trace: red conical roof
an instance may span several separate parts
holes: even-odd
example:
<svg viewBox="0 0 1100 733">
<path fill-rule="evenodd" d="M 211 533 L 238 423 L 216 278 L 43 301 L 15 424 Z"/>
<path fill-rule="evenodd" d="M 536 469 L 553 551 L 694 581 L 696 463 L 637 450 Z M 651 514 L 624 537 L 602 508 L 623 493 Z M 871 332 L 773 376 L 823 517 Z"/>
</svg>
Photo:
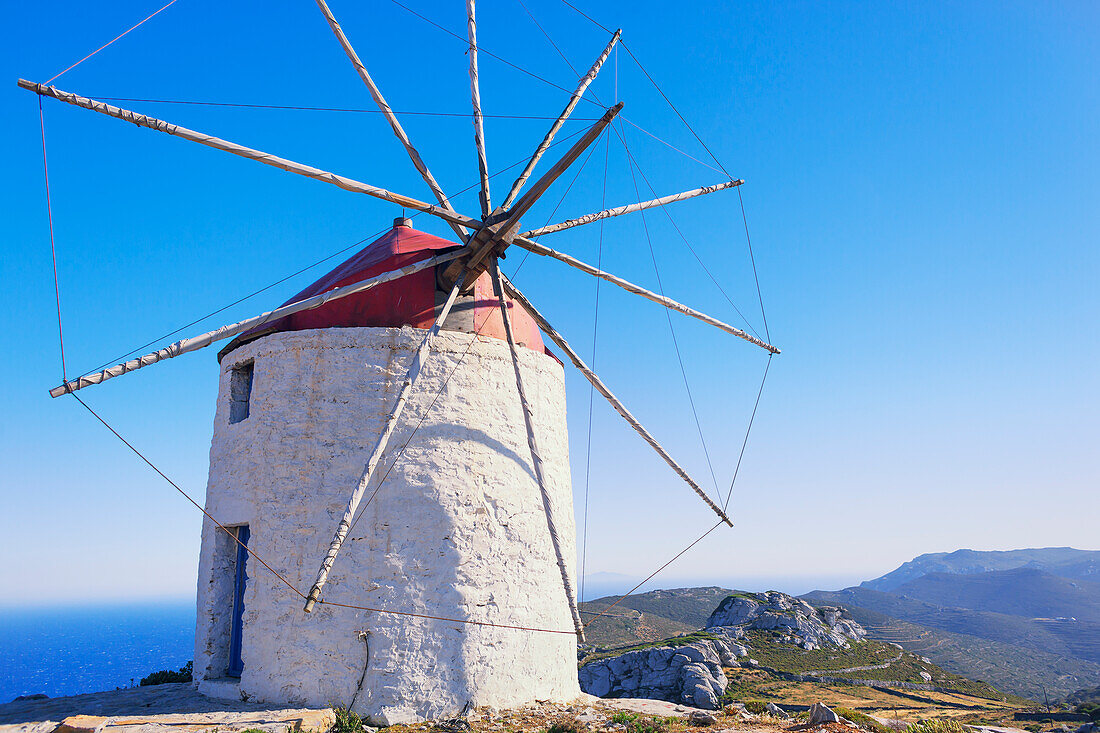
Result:
<svg viewBox="0 0 1100 733">
<path fill-rule="evenodd" d="M 435 269 L 429 268 L 356 294 L 329 302 L 317 308 L 300 311 L 248 332 L 235 339 L 219 354 L 219 358 L 241 344 L 275 332 L 325 328 L 354 327 L 393 327 L 410 326 L 426 329 L 432 325 L 447 294 L 437 290 Z M 414 229 L 399 218 L 391 230 L 284 303 L 288 304 L 406 266 L 461 245 Z M 484 272 L 475 283 L 472 296 L 460 296 L 443 327 L 447 330 L 460 330 L 505 340 L 505 332 L 489 274 Z M 520 305 L 508 301 L 517 343 L 537 351 L 545 351 L 537 325 Z"/>
</svg>

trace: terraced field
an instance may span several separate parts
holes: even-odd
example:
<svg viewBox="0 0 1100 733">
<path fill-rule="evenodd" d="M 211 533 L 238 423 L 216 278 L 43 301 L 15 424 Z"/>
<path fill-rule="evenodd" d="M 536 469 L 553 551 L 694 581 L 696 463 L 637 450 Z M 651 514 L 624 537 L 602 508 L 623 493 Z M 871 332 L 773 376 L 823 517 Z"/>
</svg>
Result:
<svg viewBox="0 0 1100 733">
<path fill-rule="evenodd" d="M 914 692 L 851 685 L 788 681 L 761 670 L 731 669 L 726 672 L 730 683 L 726 695 L 726 700 L 742 702 L 756 700 L 784 705 L 810 705 L 818 701 L 833 707 L 844 707 L 871 715 L 880 720 L 896 720 L 906 723 L 934 717 L 965 718 L 969 723 L 1001 724 L 1012 725 L 1011 716 L 1021 707 L 1014 699 L 1005 700 L 955 693 L 943 693 L 926 691 Z"/>
<path fill-rule="evenodd" d="M 972 679 L 985 681 L 999 689 L 1032 699 L 1043 699 L 1044 694 L 1062 696 L 1100 680 L 1100 664 L 1032 649 L 1026 649 L 1002 642 L 930 628 L 889 617 L 884 614 L 857 607 L 847 607 L 853 618 L 867 629 L 870 638 L 901 645 L 908 651 L 927 658 L 945 670 Z"/>
</svg>

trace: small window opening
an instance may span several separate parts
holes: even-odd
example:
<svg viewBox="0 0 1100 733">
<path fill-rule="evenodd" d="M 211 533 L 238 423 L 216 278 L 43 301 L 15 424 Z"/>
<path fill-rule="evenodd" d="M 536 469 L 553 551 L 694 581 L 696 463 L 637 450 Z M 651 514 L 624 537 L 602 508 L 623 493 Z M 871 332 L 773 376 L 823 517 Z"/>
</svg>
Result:
<svg viewBox="0 0 1100 733">
<path fill-rule="evenodd" d="M 248 361 L 232 368 L 230 378 L 230 413 L 229 420 L 230 424 L 241 422 L 249 417 L 250 401 L 254 370 L 254 361 Z"/>
</svg>

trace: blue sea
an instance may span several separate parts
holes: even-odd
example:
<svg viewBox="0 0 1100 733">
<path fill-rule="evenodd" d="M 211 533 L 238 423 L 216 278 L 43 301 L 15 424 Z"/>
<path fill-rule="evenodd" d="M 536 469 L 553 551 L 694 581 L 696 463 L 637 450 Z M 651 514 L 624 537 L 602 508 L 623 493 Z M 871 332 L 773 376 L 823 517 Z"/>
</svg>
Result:
<svg viewBox="0 0 1100 733">
<path fill-rule="evenodd" d="M 165 669 L 178 669 L 193 657 L 195 610 L 194 600 L 43 608 L 0 608 L 0 703 L 9 702 L 17 696 L 38 693 L 53 697 L 106 690 L 135 685 L 150 672 Z"/>
</svg>

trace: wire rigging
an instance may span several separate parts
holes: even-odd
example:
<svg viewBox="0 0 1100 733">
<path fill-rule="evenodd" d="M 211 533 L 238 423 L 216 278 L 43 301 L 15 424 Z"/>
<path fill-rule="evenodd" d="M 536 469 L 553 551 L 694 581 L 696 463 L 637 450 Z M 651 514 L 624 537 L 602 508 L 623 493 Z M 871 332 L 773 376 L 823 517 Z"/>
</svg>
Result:
<svg viewBox="0 0 1100 733">
<path fill-rule="evenodd" d="M 243 548 L 289 588 L 298 595 L 305 598 L 301 592 L 281 574 L 275 570 L 262 558 L 240 540 L 236 534 L 220 523 L 203 507 L 183 489 L 169 477 L 139 450 L 123 436 L 74 392 L 69 392 L 75 399 L 120 441 L 197 508 L 211 521 L 230 536 Z"/>
<path fill-rule="evenodd" d="M 289 280 L 385 233 L 388 227 L 328 255 L 288 275 L 281 278 L 213 311 L 131 350 L 124 354 L 83 373 L 88 373 L 98 371 L 108 366 L 121 362 L 127 358 L 153 345 L 173 336 L 226 310 Z M 525 158 L 495 172 L 489 178 L 494 178 L 527 162 Z M 578 130 L 555 141 L 550 147 L 564 143 L 582 134 L 585 130 Z M 470 185 L 455 193 L 451 198 L 461 195 L 480 186 L 479 182 Z M 413 220 L 424 212 L 416 211 L 406 217 Z M 401 209 L 404 217 L 405 210 Z"/>
<path fill-rule="evenodd" d="M 741 192 L 738 186 L 738 192 L 740 206 L 743 220 L 750 259 L 752 266 L 764 329 L 767 340 L 770 344 L 771 339 L 768 327 L 761 290 L 753 253 L 745 209 Z"/>
<path fill-rule="evenodd" d="M 583 587 L 585 574 L 588 514 L 589 484 L 591 449 L 592 421 L 592 404 L 593 398 L 592 389 L 590 389 L 588 428 L 586 459 L 586 470 L 584 504 L 584 518 L 581 556 L 582 560 L 581 575 L 581 598 L 585 597 Z M 740 310 L 732 301 L 721 285 L 706 266 L 678 226 L 668 210 L 662 204 L 662 208 L 684 242 L 707 274 L 730 304 L 750 329 L 756 333 L 752 325 Z M 719 522 L 670 560 L 660 567 L 604 611 L 596 615 L 584 627 L 601 617 L 609 616 L 608 612 L 620 602 L 658 574 L 670 564 L 722 524 Z M 770 365 L 770 355 L 757 396 L 753 411 L 749 421 L 740 454 L 723 510 L 724 511 L 729 502 L 745 450 L 756 412 Z M 723 169 L 717 168 L 689 154 L 650 132 L 628 119 L 623 118 L 626 122 L 647 135 L 687 157 L 713 170 L 719 171 L 729 175 Z M 573 73 L 577 74 L 576 70 L 565 55 L 542 26 L 524 4 L 522 0 L 517 0 L 531 19 L 562 58 Z M 655 197 L 657 195 L 651 183 L 642 170 L 639 163 L 634 159 L 624 137 L 614 125 L 611 126 L 623 145 L 631 164 L 631 173 L 633 179 L 633 167 L 636 167 Z M 596 330 L 598 322 L 599 294 L 599 281 L 596 285 L 596 297 L 593 332 L 593 365 L 595 364 L 596 346 Z M 614 80 L 615 100 L 618 101 L 618 54 L 616 48 L 614 64 L 615 76 Z M 600 241 L 597 267 L 602 267 L 603 222 L 601 220 Z M 607 152 L 605 147 L 605 165 L 603 186 L 604 190 L 604 200 L 606 196 Z M 757 277 L 757 290 L 763 316 L 763 304 L 759 289 L 759 282 Z M 595 91 L 592 91 L 592 97 L 602 105 Z M 696 422 L 700 432 L 700 437 L 702 441 L 702 433 L 696 413 Z M 717 492 L 717 485 L 712 466 L 711 473 Z M 636 180 L 634 184 L 636 194 L 640 199 Z M 648 229 L 643 215 L 643 226 L 645 226 L 648 240 Z M 751 241 L 749 245 L 750 259 L 752 261 Z M 755 261 L 753 261 L 754 278 L 756 276 Z M 652 241 L 649 242 L 651 254 L 653 254 Z M 662 91 L 662 95 L 671 106 L 671 103 Z M 602 208 L 607 205 L 605 199 L 600 207 Z M 748 234 L 747 225 L 747 219 L 745 219 L 746 235 Z M 690 386 L 688 389 L 689 401 L 691 401 Z M 686 372 L 684 372 L 685 386 L 687 386 Z M 600 26 L 606 32 L 611 32 L 607 28 Z M 656 86 L 656 82 L 649 76 L 651 82 Z M 687 125 L 686 121 L 681 115 L 681 120 Z M 670 330 L 672 328 L 671 319 L 669 319 Z M 703 446 L 706 453 L 706 445 L 704 440 Z M 660 277 L 658 271 L 657 276 L 660 285 Z M 681 369 L 683 373 L 683 364 L 681 358 Z M 766 319 L 765 319 L 765 331 L 767 334 Z M 744 210 L 742 201 L 742 212 L 744 218 Z M 675 344 L 675 334 L 673 330 L 673 339 Z M 656 262 L 654 257 L 654 264 L 656 272 Z M 677 346 L 677 354 L 679 359 L 679 352 Z M 694 405 L 692 400 L 692 407 L 694 413 Z M 709 467 L 709 452 L 707 456 Z M 574 6 L 569 5 L 579 12 Z"/>
<path fill-rule="evenodd" d="M 307 597 L 252 549 L 249 548 L 228 528 L 220 523 L 185 491 L 154 464 L 140 451 L 76 394 L 70 393 L 98 421 L 127 447 L 198 509 L 219 528 L 233 538 L 251 556 L 259 562 L 294 593 L 301 598 Z M 67 379 L 61 318 L 60 288 L 57 269 L 56 248 L 49 187 L 45 129 L 41 98 L 39 100 L 44 175 L 51 241 L 55 294 L 57 301 L 58 333 L 60 343 L 62 374 Z M 467 620 L 339 603 L 334 601 L 319 600 L 319 603 L 343 608 L 393 614 L 394 615 L 440 620 L 460 624 L 572 635 L 574 630 L 547 629 Z M 175 334 L 208 318 L 288 280 L 383 233 L 386 229 L 363 239 L 287 276 L 282 278 L 119 358 L 130 356 L 137 351 Z M 193 100 L 138 100 L 132 98 L 104 98 L 116 101 L 146 101 L 172 104 L 264 108 L 266 109 L 295 109 L 295 110 L 333 111 L 333 112 L 375 112 L 377 110 L 351 109 L 351 108 L 322 108 L 322 107 L 283 106 L 283 105 L 251 105 L 252 104 L 214 103 Z M 372 500 L 477 339 L 488 320 L 489 313 L 468 344 L 462 356 L 448 376 L 371 496 Z M 601 617 L 609 616 L 609 612 L 622 601 L 692 548 L 722 524 L 718 522 L 614 603 L 583 625 L 586 627 Z M 728 173 L 710 149 L 695 131 L 625 43 L 622 44 L 639 68 L 727 177 Z M 94 51 L 47 80 L 46 85 L 81 64 L 175 3 L 177 0 L 172 0 L 142 20 Z M 770 367 L 771 355 L 769 355 L 737 463 L 729 493 L 726 498 L 726 506 L 731 496 Z M 694 403 L 672 322 L 669 316 L 669 327 L 712 478 L 715 476 Z M 769 334 L 741 192 L 738 191 L 765 333 Z M 641 197 L 635 173 L 635 166 L 652 191 L 654 189 L 632 155 L 622 132 L 613 126 L 626 151 L 636 194 Z M 588 466 L 586 466 L 585 513 L 585 545 L 587 536 L 588 484 L 589 485 L 590 454 L 591 456 L 592 404 L 594 398 L 590 389 L 590 402 L 589 401 Z M 491 52 L 481 49 L 486 54 L 517 70 L 569 94 L 569 90 L 512 63 Z M 547 225 L 554 215 L 594 154 L 595 147 L 591 150 L 547 220 Z M 577 73 L 568 59 L 523 3 L 523 0 L 518 0 L 532 20 L 574 73 Z M 598 331 L 599 282 L 597 281 L 595 294 L 595 312 L 593 325 L 593 364 L 596 362 L 596 336 Z M 390 0 L 400 7 L 460 40 L 464 39 L 398 1 Z M 652 243 L 643 211 L 643 222 L 659 288 L 664 293 Z M 670 144 L 629 120 L 624 121 L 671 148 L 704 165 L 709 165 Z M 605 166 L 604 165 L 603 198 L 606 199 L 606 179 L 607 179 L 609 139 L 605 141 Z M 522 116 L 521 115 L 485 115 L 489 117 L 511 118 L 511 119 L 554 119 L 550 117 Z M 567 0 L 562 2 L 605 31 L 610 32 Z M 408 115 L 463 116 L 456 113 L 406 112 Z M 602 264 L 603 223 L 601 222 L 598 263 Z M 677 226 L 678 232 L 701 265 L 703 263 Z M 530 252 L 526 252 L 513 274 L 513 279 L 522 268 Z M 523 163 L 521 160 L 493 174 L 494 177 Z M 615 96 L 618 97 L 617 55 L 616 56 Z M 554 143 L 556 145 L 580 134 L 580 132 L 570 135 Z M 459 192 L 461 194 L 476 187 L 477 183 Z M 352 529 L 362 515 L 362 511 L 353 522 Z M 593 92 L 591 103 L 599 103 Z M 708 275 L 718 284 L 714 276 L 707 270 Z M 675 227 L 675 220 L 666 212 Z M 584 562 L 584 550 L 582 549 L 582 563 Z M 582 588 L 583 588 L 583 564 L 582 564 Z M 744 316 L 734 307 L 744 320 Z"/>
<path fill-rule="evenodd" d="M 47 80 L 45 83 L 47 85 L 74 68 L 106 48 L 174 4 L 178 0 L 170 0 L 169 2 L 154 12 L 95 50 Z"/>
<path fill-rule="evenodd" d="M 752 333 L 759 338 L 759 334 L 751 322 L 733 301 L 714 274 L 701 258 L 696 249 L 682 232 L 668 208 L 667 204 L 663 203 L 658 206 L 665 214 L 690 252 L 716 287 Z M 646 184 L 654 197 L 658 196 L 652 183 L 642 168 L 640 163 L 633 155 L 620 131 L 616 129 L 616 133 L 622 142 L 631 163 Z M 640 191 L 637 195 L 641 197 Z"/>
<path fill-rule="evenodd" d="M 598 619 L 605 616 L 620 603 L 654 577 L 691 549 L 721 525 L 723 521 L 719 521 L 695 540 L 661 566 L 617 600 L 606 609 L 588 621 L 585 625 L 586 628 Z"/>
<path fill-rule="evenodd" d="M 627 43 L 624 39 L 621 44 L 638 67 L 669 106 L 693 136 L 699 142 L 721 171 L 728 177 L 732 178 L 732 176 L 710 148 L 676 107 L 661 87 L 645 68 L 637 57 L 632 51 Z M 764 315 L 763 300 L 761 291 L 750 239 L 748 233 L 747 217 L 745 217 L 743 202 L 739 189 L 738 193 L 745 225 L 747 242 L 751 262 L 759 301 L 764 322 L 765 334 L 768 335 L 768 340 L 770 343 L 770 335 L 767 328 L 766 316 Z M 611 32 L 606 27 L 587 14 L 582 11 L 568 0 L 562 0 L 562 2 L 586 19 L 601 29 L 606 32 Z M 664 143 L 695 160 L 697 159 L 667 143 Z M 664 141 L 649 133 L 643 129 L 643 131 L 662 142 Z M 628 120 L 625 121 L 637 127 L 639 127 Z M 727 300 L 730 300 L 727 295 Z M 710 277 L 714 280 L 713 276 Z"/>
<path fill-rule="evenodd" d="M 670 310 L 664 309 L 675 351 L 682 375 L 687 395 L 697 428 L 700 440 L 716 494 L 716 498 L 720 498 L 716 477 L 703 431 L 696 407 L 672 320 Z M 657 281 L 659 291 L 662 296 L 665 294 L 644 210 L 640 214 Z M 636 195 L 640 198 L 641 196 L 634 171 L 633 160 L 624 136 L 618 135 L 627 151 L 629 166 Z"/>
<path fill-rule="evenodd" d="M 479 53 L 487 55 L 518 71 L 568 94 L 572 95 L 572 90 L 567 89 L 496 54 L 486 49 L 479 44 L 478 47 Z M 390 0 L 396 5 L 440 30 L 454 37 L 468 46 L 468 39 L 456 33 L 414 10 L 398 0 Z M 590 103 L 596 103 L 591 100 L 581 98 Z"/>
<path fill-rule="evenodd" d="M 241 541 L 235 532 L 223 525 L 193 498 L 122 435 L 110 424 L 75 393 L 69 393 L 108 430 L 155 472 L 172 486 L 207 518 L 230 537 L 253 558 L 278 579 L 291 591 L 304 600 L 306 596 L 283 575 L 273 568 L 261 555 Z M 576 630 L 562 630 L 504 624 L 468 619 L 462 619 L 348 604 L 331 601 L 319 600 L 318 603 L 331 606 L 411 617 L 450 622 L 462 624 L 536 632 L 574 635 Z"/>
<path fill-rule="evenodd" d="M 771 360 L 774 354 L 769 353 L 765 368 L 746 430 L 727 496 L 723 506 L 723 511 L 727 509 L 738 476 L 740 467 L 744 456 L 748 440 L 754 423 L 755 417 L 761 398 L 763 390 L 768 374 L 770 368 Z"/>
<path fill-rule="evenodd" d="M 372 108 L 334 107 L 299 105 L 286 105 L 251 103 L 219 102 L 199 100 L 191 100 L 121 97 L 90 95 L 101 101 L 151 103 L 235 108 L 348 113 L 383 114 L 382 110 Z M 411 110 L 403 111 L 393 110 L 394 114 L 404 116 L 424 116 L 469 118 L 471 113 L 422 111 Z M 481 114 L 486 118 L 533 120 L 556 120 L 554 116 L 540 115 L 491 114 Z M 591 118 L 577 117 L 576 120 L 594 122 L 600 118 Z"/>
<path fill-rule="evenodd" d="M 51 253 L 57 313 L 60 356 L 63 382 L 68 382 L 67 378 L 62 321 L 62 316 L 55 239 L 50 190 L 46 140 L 43 106 L 41 96 L 38 101 L 40 122 L 45 190 L 49 227 Z"/>
<path fill-rule="evenodd" d="M 744 322 L 751 332 L 759 338 L 760 336 L 752 324 L 746 317 L 729 296 L 718 280 L 702 260 L 697 252 L 681 231 L 664 204 L 661 206 L 686 245 L 700 265 L 731 306 Z M 720 172 L 732 178 L 724 168 L 718 168 L 695 157 L 659 137 L 637 124 L 623 117 L 624 120 L 630 125 L 673 150 L 713 170 Z M 528 9 L 522 0 L 517 0 L 534 23 L 546 38 L 554 49 L 574 74 L 578 73 L 573 65 L 547 32 Z M 616 48 L 614 59 L 614 95 L 616 102 L 618 99 L 618 53 Z M 633 157 L 628 150 L 629 155 L 651 191 L 654 197 L 658 196 L 654 187 L 642 170 L 640 165 Z M 603 104 L 595 90 L 592 90 L 591 94 L 594 100 L 602 106 Z M 754 272 L 754 278 L 756 273 L 754 260 L 752 259 L 751 242 L 749 250 Z M 616 133 L 620 138 L 625 148 L 625 140 L 617 129 Z M 758 298 L 762 301 L 759 290 L 759 283 L 757 278 L 757 284 Z M 605 31 L 610 32 L 609 30 L 601 25 L 600 27 Z M 657 83 L 650 78 L 655 87 Z M 668 101 L 667 97 L 661 92 L 662 96 Z M 681 117 L 685 125 L 688 123 Z M 747 231 L 747 218 L 746 220 L 746 233 Z M 742 201 L 742 213 L 744 214 Z M 601 209 L 605 207 L 605 202 Z M 574 7 L 574 10 L 580 11 Z"/>
<path fill-rule="evenodd" d="M 538 29 L 547 40 L 553 48 L 563 60 L 575 76 L 579 76 L 579 72 L 573 65 L 547 32 L 527 7 L 523 0 L 516 0 Z"/>
<path fill-rule="evenodd" d="M 386 471 L 376 485 L 368 500 L 364 503 L 349 527 L 348 531 L 349 535 L 373 500 L 421 427 L 454 375 L 464 362 L 472 346 L 479 338 L 493 311 L 490 309 L 482 323 L 467 344 L 463 352 L 433 397 L 431 402 L 389 465 Z M 596 148 L 592 147 L 563 193 L 556 206 L 547 218 L 547 223 L 553 217 L 580 176 Z M 511 280 L 517 276 L 530 255 L 530 251 L 525 251 L 523 257 L 512 275 Z"/>
<path fill-rule="evenodd" d="M 590 383 L 589 394 L 586 455 L 581 554 L 580 587 L 579 597 L 583 600 L 586 573 L 587 545 L 587 536 L 589 509 L 591 454 L 595 387 Z M 598 322 L 601 278 L 596 278 L 594 297 L 593 327 L 591 369 L 596 369 Z M 605 156 L 601 200 L 601 210 L 606 204 L 607 174 L 608 170 L 610 135 L 605 140 Z M 596 269 L 602 269 L 604 222 L 600 221 L 597 261 Z"/>
</svg>

